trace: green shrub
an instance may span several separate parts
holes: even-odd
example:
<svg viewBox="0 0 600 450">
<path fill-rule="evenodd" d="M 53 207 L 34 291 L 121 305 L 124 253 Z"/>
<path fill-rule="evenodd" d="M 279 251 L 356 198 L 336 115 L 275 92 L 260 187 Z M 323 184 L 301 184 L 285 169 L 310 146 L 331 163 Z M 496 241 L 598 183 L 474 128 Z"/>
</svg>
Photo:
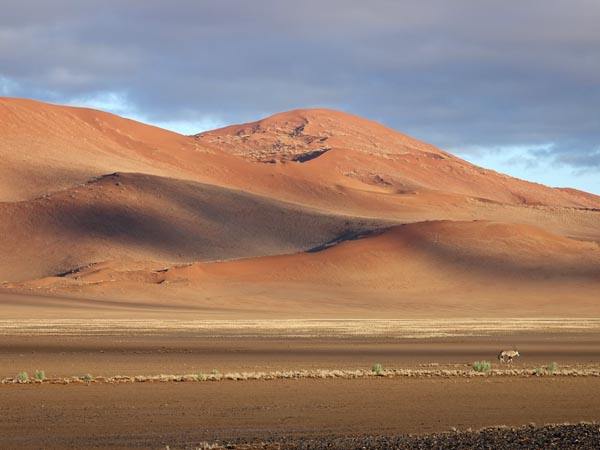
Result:
<svg viewBox="0 0 600 450">
<path fill-rule="evenodd" d="M 21 372 L 17 374 L 17 378 L 16 376 L 18 382 L 24 383 L 29 381 L 29 376 L 27 372 Z"/>
<path fill-rule="evenodd" d="M 552 362 L 548 367 L 547 365 L 547 371 L 551 374 L 552 374 L 558 370 L 558 365 L 556 362 Z"/>
<path fill-rule="evenodd" d="M 94 380 L 94 378 L 91 374 L 87 373 L 80 378 L 83 380 L 89 382 Z"/>
<path fill-rule="evenodd" d="M 381 375 L 382 369 L 383 371 L 382 366 L 380 363 L 376 363 L 372 368 L 372 372 L 374 372 L 377 376 Z"/>
<path fill-rule="evenodd" d="M 487 361 L 475 361 L 472 366 L 474 371 L 486 373 L 490 371 L 491 367 L 491 363 Z"/>
<path fill-rule="evenodd" d="M 205 381 L 207 376 L 202 373 L 198 373 L 196 376 L 197 381 Z"/>
<path fill-rule="evenodd" d="M 535 372 L 536 376 L 541 376 L 543 373 L 543 369 L 540 367 L 539 367 L 535 369 Z"/>
<path fill-rule="evenodd" d="M 220 374 L 220 373 L 217 369 L 213 369 L 211 372 L 211 374 L 216 376 Z"/>
<path fill-rule="evenodd" d="M 42 381 L 46 379 L 46 376 L 44 371 L 42 370 L 36 370 L 34 377 L 35 380 Z"/>
</svg>

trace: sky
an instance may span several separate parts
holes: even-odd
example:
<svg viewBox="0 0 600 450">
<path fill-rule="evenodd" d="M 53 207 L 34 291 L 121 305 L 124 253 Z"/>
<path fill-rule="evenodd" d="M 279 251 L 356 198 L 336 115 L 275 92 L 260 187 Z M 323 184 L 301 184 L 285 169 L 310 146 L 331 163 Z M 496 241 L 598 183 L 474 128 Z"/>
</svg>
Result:
<svg viewBox="0 0 600 450">
<path fill-rule="evenodd" d="M 600 194 L 600 2 L 596 0 L 533 1 L 447 0 L 410 1 L 396 0 L 170 0 L 85 0 L 0 0 L 0 96 L 23 97 L 56 103 L 97 108 L 187 134 L 258 119 L 282 111 L 300 108 L 320 107 L 336 109 L 366 117 L 433 144 L 477 164 L 515 176 L 553 186 L 569 186 Z"/>
</svg>

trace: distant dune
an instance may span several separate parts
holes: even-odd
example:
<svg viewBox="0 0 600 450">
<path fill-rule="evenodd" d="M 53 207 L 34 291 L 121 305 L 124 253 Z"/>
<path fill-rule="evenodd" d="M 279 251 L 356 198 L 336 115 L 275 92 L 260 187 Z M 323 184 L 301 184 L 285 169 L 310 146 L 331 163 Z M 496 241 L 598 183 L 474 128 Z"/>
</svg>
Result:
<svg viewBox="0 0 600 450">
<path fill-rule="evenodd" d="M 96 110 L 51 105 L 28 100 L 0 98 L 0 284 L 0 301 L 8 314 L 47 314 L 57 298 L 70 299 L 83 311 L 96 300 L 106 301 L 103 308 L 133 315 L 142 304 L 165 315 L 175 310 L 226 317 L 364 317 L 520 315 L 598 315 L 600 279 L 600 197 L 568 188 L 550 188 L 480 168 L 441 150 L 376 123 L 341 112 L 325 110 L 300 110 L 279 114 L 257 122 L 229 127 L 187 137 Z M 37 296 L 19 305 L 21 294 Z"/>
<path fill-rule="evenodd" d="M 596 207 L 600 206 L 600 197 L 570 189 L 553 189 L 539 184 L 527 182 L 475 166 L 433 146 L 417 140 L 377 123 L 355 116 L 337 111 L 315 109 L 294 111 L 278 114 L 258 122 L 232 126 L 196 135 L 198 142 L 215 145 L 227 152 L 251 160 L 266 163 L 288 162 L 292 161 L 303 162 L 307 165 L 306 172 L 324 172 L 330 175 L 341 175 L 368 185 L 377 186 L 390 190 L 404 190 L 429 189 L 516 204 Z"/>
</svg>

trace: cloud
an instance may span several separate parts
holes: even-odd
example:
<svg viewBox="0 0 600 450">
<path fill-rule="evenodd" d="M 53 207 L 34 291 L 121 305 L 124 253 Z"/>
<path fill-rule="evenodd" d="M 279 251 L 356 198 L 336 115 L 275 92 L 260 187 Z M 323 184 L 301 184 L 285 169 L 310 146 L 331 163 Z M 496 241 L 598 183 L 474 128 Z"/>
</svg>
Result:
<svg viewBox="0 0 600 450">
<path fill-rule="evenodd" d="M 330 107 L 365 116 L 437 145 L 469 156 L 472 149 L 493 154 L 495 148 L 519 148 L 529 158 L 529 149 L 552 143 L 552 147 L 535 156 L 569 168 L 599 170 L 600 106 L 600 3 L 592 0 L 544 1 L 523 0 L 517 7 L 510 2 L 456 1 L 343 0 L 284 2 L 278 0 L 164 1 L 103 0 L 42 2 L 22 0 L 4 8 L 0 20 L 0 76 L 19 84 L 18 94 L 67 104 L 111 92 L 120 96 L 121 108 L 157 124 L 223 124 L 249 121 L 268 114 L 300 107 Z"/>
</svg>

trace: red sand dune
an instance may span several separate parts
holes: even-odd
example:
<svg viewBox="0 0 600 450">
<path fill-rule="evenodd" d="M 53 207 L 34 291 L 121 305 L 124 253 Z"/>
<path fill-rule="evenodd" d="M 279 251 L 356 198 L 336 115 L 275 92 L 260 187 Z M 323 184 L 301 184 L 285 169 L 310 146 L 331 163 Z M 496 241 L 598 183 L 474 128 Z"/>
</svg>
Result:
<svg viewBox="0 0 600 450">
<path fill-rule="evenodd" d="M 600 198 L 572 189 L 553 189 L 539 184 L 527 182 L 475 166 L 442 150 L 374 122 L 342 112 L 320 109 L 288 111 L 253 123 L 232 126 L 195 135 L 199 142 L 212 144 L 232 154 L 260 162 L 277 162 L 304 161 L 306 172 L 326 172 L 329 176 L 340 175 L 368 184 L 396 190 L 430 189 L 476 197 L 481 197 L 506 203 L 600 207 Z"/>
<path fill-rule="evenodd" d="M 455 314 L 481 314 L 490 308 L 500 314 L 525 303 L 527 314 L 582 315 L 600 313 L 596 293 L 599 287 L 600 197 L 568 188 L 555 189 L 505 176 L 473 165 L 439 149 L 365 119 L 329 110 L 302 110 L 279 114 L 255 123 L 234 126 L 188 137 L 94 110 L 50 105 L 27 100 L 0 98 L 0 284 L 0 293 L 36 292 L 44 295 L 109 299 L 112 305 L 143 301 L 156 307 L 201 308 L 207 314 L 310 316 L 324 315 Z M 329 249 L 315 253 L 303 252 L 322 245 Z M 365 236 L 369 231 L 386 228 L 378 233 Z M 342 242 L 359 234 L 361 239 Z M 244 260 L 205 263 L 240 258 Z"/>
<path fill-rule="evenodd" d="M 32 288 L 41 293 L 67 296 L 78 290 L 79 296 L 118 300 L 118 292 L 125 292 L 136 286 L 138 301 L 160 298 L 178 308 L 184 306 L 192 311 L 216 309 L 212 299 L 219 296 L 219 307 L 226 311 L 225 317 L 268 317 L 294 314 L 311 317 L 379 317 L 462 316 L 472 314 L 489 317 L 510 313 L 510 315 L 559 316 L 567 311 L 569 316 L 597 314 L 597 293 L 600 288 L 600 247 L 597 243 L 581 242 L 544 232 L 534 227 L 481 221 L 465 222 L 442 221 L 401 225 L 316 252 L 209 263 L 167 266 L 162 263 L 125 261 L 96 264 L 64 277 L 50 278 L 14 285 L 26 290 Z"/>
<path fill-rule="evenodd" d="M 117 258 L 127 258 L 185 262 L 215 260 L 297 252 L 315 247 L 347 233 L 386 226 L 386 222 L 328 214 L 304 207 L 217 186 L 142 174 L 113 174 L 45 197 L 33 200 L 0 204 L 0 246 L 4 253 L 0 263 L 0 280 L 15 281 L 58 274 L 94 262 Z"/>
</svg>

